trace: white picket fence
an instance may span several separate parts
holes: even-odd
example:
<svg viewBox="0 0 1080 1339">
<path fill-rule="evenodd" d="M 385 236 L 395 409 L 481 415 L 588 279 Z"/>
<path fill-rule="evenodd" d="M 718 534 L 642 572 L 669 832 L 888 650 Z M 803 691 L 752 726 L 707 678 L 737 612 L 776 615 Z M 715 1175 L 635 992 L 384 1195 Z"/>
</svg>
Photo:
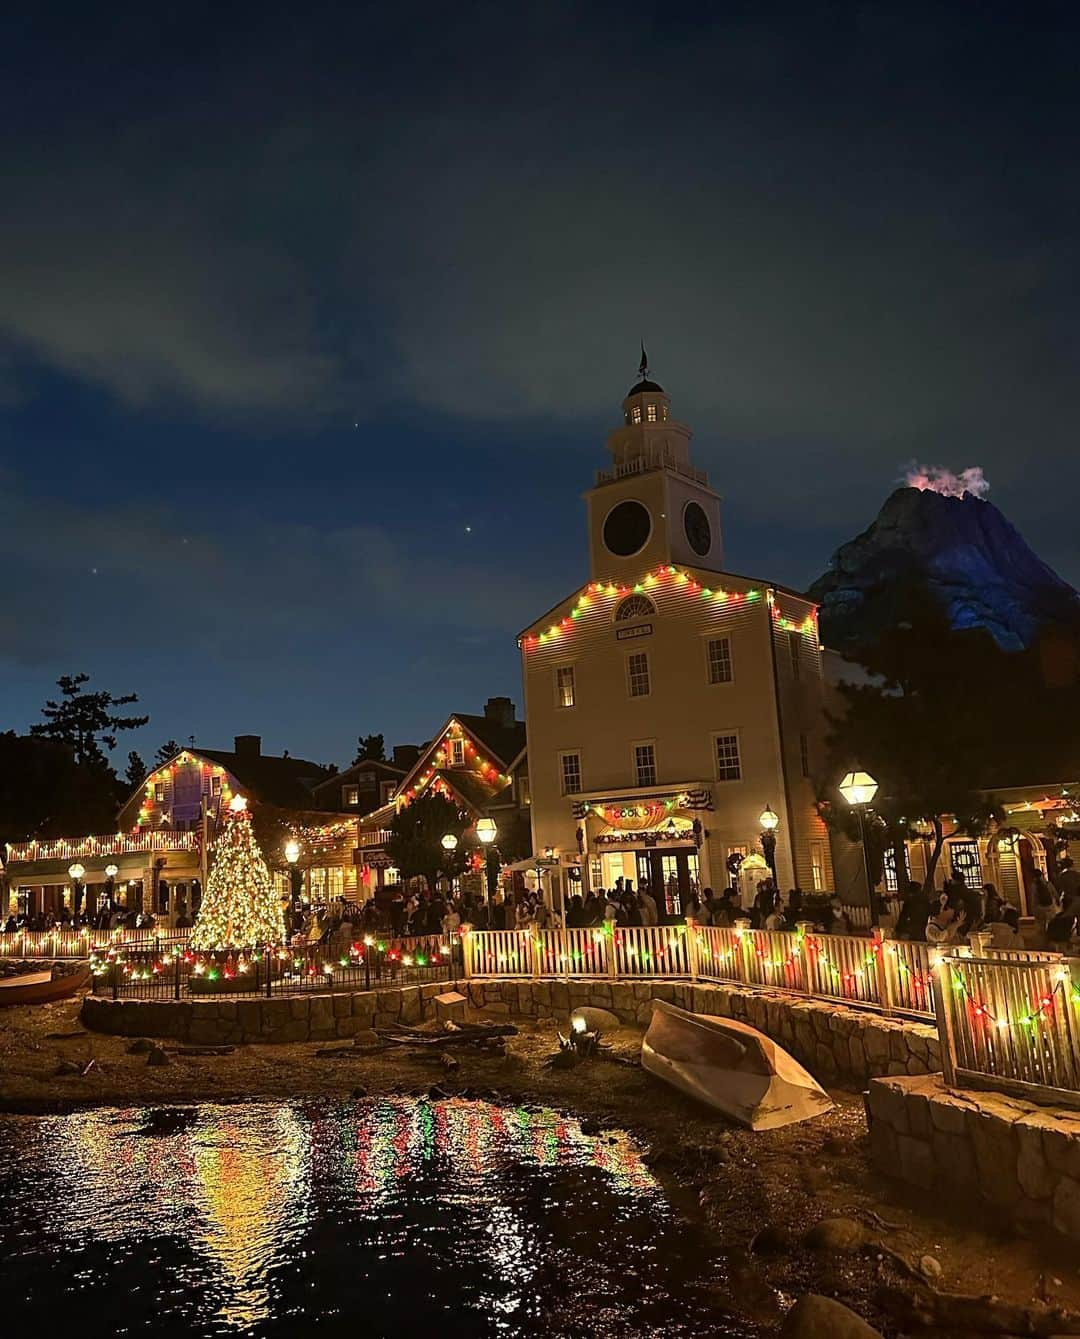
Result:
<svg viewBox="0 0 1080 1339">
<path fill-rule="evenodd" d="M 20 930 L 0 933 L 0 957 L 25 959 L 38 958 L 88 958 L 93 947 L 120 944 L 136 947 L 151 948 L 186 944 L 190 931 L 186 929 L 171 929 L 165 927 L 142 929 L 119 928 L 109 931 L 101 931 L 90 928 L 70 929 L 59 928 L 43 931 Z"/>
<path fill-rule="evenodd" d="M 600 977 L 618 980 L 678 978 L 776 988 L 880 1010 L 933 1019 L 935 1010 L 931 950 L 927 944 L 885 940 L 878 932 L 870 937 L 819 934 L 804 928 L 779 932 L 691 925 L 676 926 L 496 931 L 469 931 L 464 937 L 464 969 L 468 977 Z"/>
<path fill-rule="evenodd" d="M 1044 1101 L 1080 1106 L 1080 959 L 1033 953 L 1026 960 L 1014 953 L 977 956 L 956 953 L 943 957 L 938 970 L 937 1014 L 946 1083 L 962 1087 L 994 1088 Z"/>
</svg>

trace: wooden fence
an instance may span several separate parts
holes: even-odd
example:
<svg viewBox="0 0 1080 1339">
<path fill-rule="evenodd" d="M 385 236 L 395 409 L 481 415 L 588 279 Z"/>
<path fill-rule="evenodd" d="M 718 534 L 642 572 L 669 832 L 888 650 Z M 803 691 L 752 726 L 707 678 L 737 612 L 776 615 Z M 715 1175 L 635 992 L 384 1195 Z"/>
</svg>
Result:
<svg viewBox="0 0 1080 1339">
<path fill-rule="evenodd" d="M 186 945 L 190 931 L 186 929 L 153 928 L 143 929 L 118 928 L 110 931 L 103 931 L 85 927 L 80 929 L 60 928 L 42 931 L 19 930 L 9 933 L 0 933 L 0 957 L 25 959 L 32 958 L 87 958 L 95 947 L 119 944 L 143 947 L 148 949 Z"/>
<path fill-rule="evenodd" d="M 465 935 L 464 962 L 467 976 L 532 977 L 542 976 L 601 977 L 618 980 L 675 978 L 736 983 L 787 990 L 864 1007 L 930 1019 L 935 1015 L 932 961 L 939 954 L 927 944 L 885 940 L 878 932 L 871 937 L 824 935 L 802 926 L 793 931 L 760 931 L 741 926 L 729 928 L 689 925 L 672 926 L 500 931 L 470 931 Z"/>
<path fill-rule="evenodd" d="M 954 952 L 943 958 L 938 969 L 937 1015 L 946 1083 L 956 1086 L 996 1089 L 1034 1099 L 1080 1107 L 1080 959 L 1037 953 L 1024 960 L 1013 953 L 976 956 Z"/>
</svg>

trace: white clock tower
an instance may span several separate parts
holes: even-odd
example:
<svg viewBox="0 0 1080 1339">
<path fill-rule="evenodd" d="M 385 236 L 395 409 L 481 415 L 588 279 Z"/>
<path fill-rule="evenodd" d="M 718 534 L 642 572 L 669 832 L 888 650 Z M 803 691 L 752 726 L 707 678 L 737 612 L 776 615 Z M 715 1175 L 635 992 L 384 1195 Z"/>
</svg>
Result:
<svg viewBox="0 0 1080 1339">
<path fill-rule="evenodd" d="M 596 486 L 586 495 L 589 517 L 591 572 L 593 580 L 622 581 L 639 578 L 645 571 L 670 562 L 721 572 L 723 561 L 719 495 L 709 488 L 706 473 L 692 467 L 689 460 L 690 428 L 670 418 L 670 399 L 661 386 L 649 379 L 647 359 L 643 348 L 638 381 L 623 400 L 624 423 L 609 435 L 607 445 L 614 461 L 611 470 L 597 472 Z"/>
</svg>

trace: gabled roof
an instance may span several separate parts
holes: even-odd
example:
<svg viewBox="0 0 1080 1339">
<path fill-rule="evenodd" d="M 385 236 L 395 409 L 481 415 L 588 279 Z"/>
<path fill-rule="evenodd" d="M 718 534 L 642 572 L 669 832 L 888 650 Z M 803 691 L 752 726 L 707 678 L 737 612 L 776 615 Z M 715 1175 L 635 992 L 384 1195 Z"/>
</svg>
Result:
<svg viewBox="0 0 1080 1339">
<path fill-rule="evenodd" d="M 313 788 L 315 794 L 336 784 L 346 784 L 355 776 L 362 772 L 374 772 L 384 779 L 397 782 L 405 776 L 405 770 L 383 760 L 362 759 L 343 770 L 330 774 L 316 784 Z"/>
<path fill-rule="evenodd" d="M 704 591 L 719 599 L 727 597 L 758 599 L 768 590 L 800 600 L 816 611 L 818 605 L 806 594 L 775 582 L 759 581 L 739 574 L 718 572 L 681 564 L 663 564 L 643 572 L 636 581 L 591 581 L 572 592 L 532 622 L 518 634 L 519 645 L 530 635 L 548 625 L 565 628 L 580 615 L 577 606 L 583 608 L 596 597 L 621 599 L 631 594 L 643 593 L 652 597 L 656 584 L 674 580 L 697 591 Z"/>
<path fill-rule="evenodd" d="M 246 755 L 228 751 L 190 748 L 183 751 L 216 763 L 234 776 L 240 785 L 256 802 L 292 809 L 313 809 L 313 788 L 319 782 L 327 779 L 327 771 L 323 765 L 303 759 L 265 755 Z"/>
<path fill-rule="evenodd" d="M 458 713 L 451 718 L 460 724 L 502 764 L 505 770 L 518 756 L 526 743 L 526 728 L 524 722 L 515 722 L 508 726 L 492 720 L 483 715 L 463 714 Z M 437 738 L 443 737 L 441 731 Z"/>
</svg>

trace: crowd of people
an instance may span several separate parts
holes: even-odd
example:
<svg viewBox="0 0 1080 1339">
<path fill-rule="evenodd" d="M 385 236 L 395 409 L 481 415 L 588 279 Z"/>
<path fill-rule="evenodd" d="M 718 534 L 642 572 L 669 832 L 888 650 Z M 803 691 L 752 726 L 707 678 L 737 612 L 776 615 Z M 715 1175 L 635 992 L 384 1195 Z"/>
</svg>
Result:
<svg viewBox="0 0 1080 1339">
<path fill-rule="evenodd" d="M 993 884 L 985 883 L 978 889 L 970 887 L 957 874 L 948 879 L 940 893 L 928 894 L 920 883 L 911 880 L 903 897 L 893 932 L 896 938 L 940 944 L 967 943 L 974 932 L 990 933 L 989 948 L 1000 949 L 1029 947 L 1020 935 L 1018 909 L 1004 901 Z M 1080 874 L 1069 857 L 1061 860 L 1053 883 L 1042 872 L 1036 872 L 1031 891 L 1032 910 L 1041 946 L 1066 952 L 1080 929 Z"/>
<path fill-rule="evenodd" d="M 92 914 L 75 915 L 65 906 L 56 911 L 23 912 L 9 915 L 2 925 L 2 932 L 7 933 L 65 931 L 84 929 L 105 932 L 121 928 L 132 929 L 153 929 L 157 923 L 155 916 L 148 911 L 105 904 Z M 191 920 L 181 916 L 177 921 L 177 928 L 189 928 Z"/>
</svg>

